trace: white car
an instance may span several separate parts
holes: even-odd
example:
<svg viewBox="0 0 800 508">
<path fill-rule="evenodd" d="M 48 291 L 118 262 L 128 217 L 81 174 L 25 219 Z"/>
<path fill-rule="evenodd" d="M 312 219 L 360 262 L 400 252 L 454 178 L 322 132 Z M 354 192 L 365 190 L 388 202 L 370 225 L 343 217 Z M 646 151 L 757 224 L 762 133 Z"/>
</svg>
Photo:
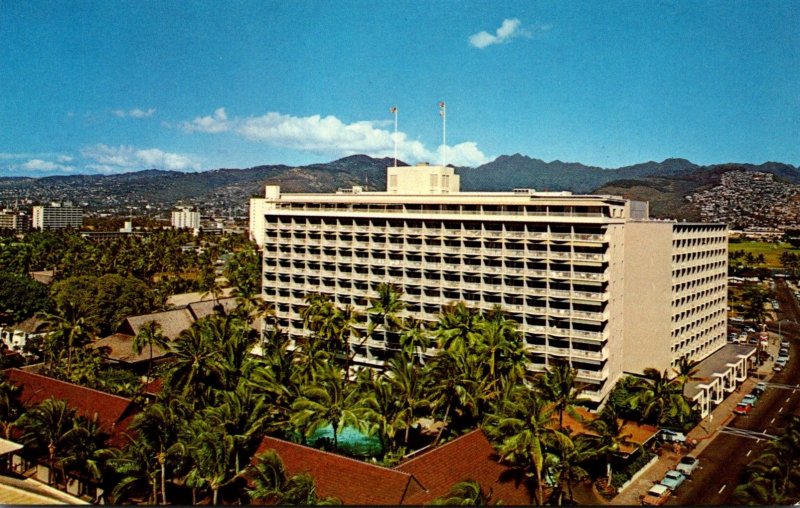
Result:
<svg viewBox="0 0 800 508">
<path fill-rule="evenodd" d="M 661 437 L 664 441 L 668 441 L 682 443 L 686 442 L 686 435 L 682 432 L 675 431 L 668 429 L 661 429 Z"/>
<path fill-rule="evenodd" d="M 695 457 L 689 456 L 682 457 L 677 466 L 676 469 L 682 473 L 687 476 L 691 475 L 693 471 L 699 467 L 699 459 Z"/>
</svg>

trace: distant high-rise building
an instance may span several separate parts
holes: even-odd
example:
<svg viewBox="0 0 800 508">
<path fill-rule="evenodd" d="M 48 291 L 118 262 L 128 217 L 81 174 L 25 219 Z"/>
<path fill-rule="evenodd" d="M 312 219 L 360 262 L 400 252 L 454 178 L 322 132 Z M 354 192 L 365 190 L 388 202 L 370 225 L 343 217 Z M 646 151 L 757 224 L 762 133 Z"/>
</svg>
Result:
<svg viewBox="0 0 800 508">
<path fill-rule="evenodd" d="M 582 395 L 600 403 L 623 373 L 641 373 L 648 367 L 670 372 L 684 359 L 699 362 L 726 345 L 727 295 L 727 230 L 724 224 L 687 223 L 650 219 L 648 204 L 608 195 L 574 195 L 569 192 L 538 192 L 532 189 L 516 189 L 511 192 L 460 192 L 458 177 L 450 167 L 423 165 L 388 169 L 387 192 L 366 192 L 358 187 L 331 194 L 282 194 L 278 186 L 267 186 L 264 198 L 251 199 L 251 236 L 263 248 L 263 298 L 275 307 L 277 324 L 295 339 L 308 334 L 300 312 L 309 293 L 326 293 L 340 308 L 350 305 L 364 313 L 383 282 L 399 288 L 406 307 L 401 316 L 435 323 L 444 305 L 460 301 L 487 312 L 498 304 L 518 325 L 529 355 L 528 369 L 536 372 L 563 361 L 575 369 L 578 380 L 589 385 Z M 381 366 L 401 348 L 396 333 L 351 343 L 355 363 Z"/>
<path fill-rule="evenodd" d="M 58 203 L 54 202 L 49 205 L 37 206 L 33 206 L 33 216 L 32 227 L 35 229 L 48 230 L 46 229 L 80 228 L 83 224 L 83 212 L 82 208 L 74 206 L 71 202 Z"/>
<path fill-rule="evenodd" d="M 172 216 L 171 223 L 173 228 L 187 228 L 196 229 L 200 228 L 200 212 L 192 207 L 180 207 L 179 210 L 172 211 Z"/>
<path fill-rule="evenodd" d="M 11 229 L 19 231 L 26 231 L 30 229 L 30 218 L 26 213 L 13 210 L 4 210 L 0 212 L 0 229 Z"/>
</svg>

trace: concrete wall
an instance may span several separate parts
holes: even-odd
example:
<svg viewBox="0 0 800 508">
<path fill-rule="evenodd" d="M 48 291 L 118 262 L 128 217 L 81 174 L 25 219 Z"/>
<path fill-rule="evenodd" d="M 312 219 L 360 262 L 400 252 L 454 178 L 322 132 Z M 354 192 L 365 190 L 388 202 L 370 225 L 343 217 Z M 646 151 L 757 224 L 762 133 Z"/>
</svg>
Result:
<svg viewBox="0 0 800 508">
<path fill-rule="evenodd" d="M 672 222 L 630 222 L 625 225 L 625 265 L 624 292 L 625 298 L 624 371 L 634 373 L 642 373 L 645 368 L 651 367 L 662 371 L 671 367 L 671 312 Z"/>
</svg>

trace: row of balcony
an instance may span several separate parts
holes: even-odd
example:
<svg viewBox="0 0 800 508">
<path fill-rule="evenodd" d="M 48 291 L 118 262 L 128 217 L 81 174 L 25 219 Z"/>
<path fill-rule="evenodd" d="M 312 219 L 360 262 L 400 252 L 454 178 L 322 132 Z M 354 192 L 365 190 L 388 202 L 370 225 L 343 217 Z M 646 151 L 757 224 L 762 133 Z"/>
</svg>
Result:
<svg viewBox="0 0 800 508">
<path fill-rule="evenodd" d="M 505 275 L 513 277 L 529 278 L 533 277 L 542 279 L 547 278 L 551 279 L 574 280 L 599 283 L 609 281 L 609 276 L 607 272 L 602 273 L 573 271 L 543 270 L 507 267 L 472 265 L 461 265 L 446 263 L 415 262 L 395 260 L 388 260 L 380 265 L 396 268 L 416 269 L 435 271 L 433 270 L 472 274 L 486 274 Z M 350 277 L 361 280 L 383 279 L 388 276 L 384 274 L 372 274 L 368 272 L 361 272 L 350 270 L 318 270 L 323 276 L 334 277 Z M 305 272 L 304 268 L 296 267 L 292 273 Z M 271 270 L 277 268 L 276 263 L 266 265 Z M 313 273 L 317 271 L 312 269 L 308 272 Z M 400 278 L 399 274 L 394 278 Z"/>
<path fill-rule="evenodd" d="M 550 259 L 560 261 L 603 263 L 609 261 L 609 255 L 591 252 L 571 252 L 538 250 L 473 248 L 442 246 L 437 246 L 433 249 L 413 251 L 421 255 L 432 255 L 449 254 L 461 257 L 481 256 L 490 257 L 544 259 Z M 265 246 L 266 255 L 275 254 L 279 256 L 288 256 L 292 259 L 301 260 L 319 260 L 343 263 L 348 261 L 364 263 L 386 263 L 386 257 L 352 256 L 351 250 L 339 251 L 335 254 L 327 254 L 321 251 L 313 252 L 305 250 L 301 253 L 292 252 L 292 247 L 287 245 L 273 246 L 268 245 Z M 408 252 L 407 247 L 400 246 L 394 251 L 401 252 Z M 356 252 L 367 252 L 367 249 L 361 251 L 356 248 Z"/>
<path fill-rule="evenodd" d="M 434 280 L 418 278 L 384 276 L 379 279 L 383 282 L 403 286 L 419 287 L 421 289 L 434 289 L 438 288 L 469 292 L 506 294 L 517 296 L 536 296 L 575 300 L 588 300 L 598 302 L 608 301 L 609 293 L 602 291 L 595 292 L 589 291 L 565 290 L 497 284 L 477 283 L 471 283 L 438 279 Z M 348 274 L 344 276 L 339 275 L 340 280 L 351 281 L 372 282 L 376 278 L 365 274 Z M 333 285 L 322 284 L 314 286 L 313 292 L 327 287 L 334 291 L 349 291 L 348 287 L 339 289 Z M 336 277 L 337 273 L 322 271 L 319 276 L 330 279 Z"/>
<path fill-rule="evenodd" d="M 330 224 L 290 223 L 280 223 L 268 222 L 265 227 L 269 230 L 294 231 L 300 232 L 305 231 L 336 232 L 340 234 L 353 232 L 358 233 L 379 235 L 386 234 L 424 236 L 451 236 L 456 237 L 467 236 L 476 238 L 484 237 L 545 240 L 593 242 L 604 242 L 608 240 L 607 235 L 596 233 L 563 233 L 538 231 L 498 230 L 480 230 L 433 227 L 418 228 L 414 227 L 397 227 L 376 225 L 368 227 L 360 226 Z"/>
</svg>

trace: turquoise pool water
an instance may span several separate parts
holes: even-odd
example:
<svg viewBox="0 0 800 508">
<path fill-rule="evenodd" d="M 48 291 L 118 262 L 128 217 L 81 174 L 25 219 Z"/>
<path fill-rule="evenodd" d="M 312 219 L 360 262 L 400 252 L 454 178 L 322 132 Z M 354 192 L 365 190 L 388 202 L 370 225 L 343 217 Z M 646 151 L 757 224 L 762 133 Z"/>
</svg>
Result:
<svg viewBox="0 0 800 508">
<path fill-rule="evenodd" d="M 350 427 L 345 427 L 342 431 L 337 434 L 338 445 L 341 450 L 355 455 L 368 456 L 379 456 L 382 452 L 382 448 L 378 436 L 366 436 L 354 428 Z M 308 442 L 314 447 L 318 441 L 325 439 L 333 441 L 333 427 L 330 425 L 320 429 L 309 438 Z"/>
</svg>

